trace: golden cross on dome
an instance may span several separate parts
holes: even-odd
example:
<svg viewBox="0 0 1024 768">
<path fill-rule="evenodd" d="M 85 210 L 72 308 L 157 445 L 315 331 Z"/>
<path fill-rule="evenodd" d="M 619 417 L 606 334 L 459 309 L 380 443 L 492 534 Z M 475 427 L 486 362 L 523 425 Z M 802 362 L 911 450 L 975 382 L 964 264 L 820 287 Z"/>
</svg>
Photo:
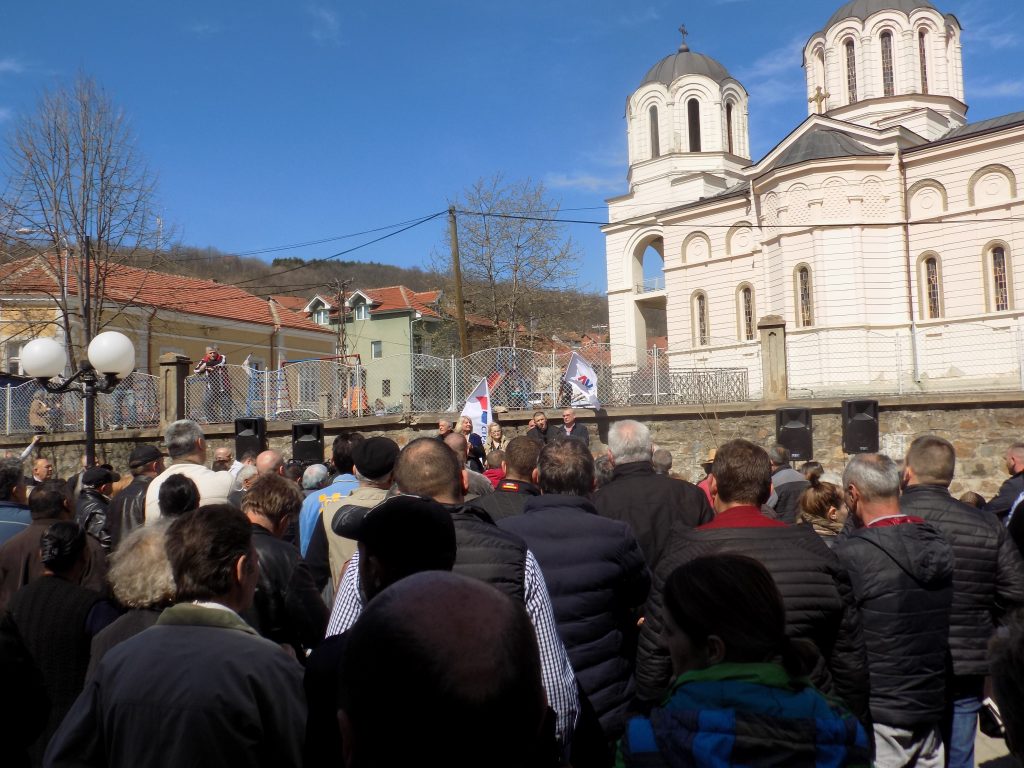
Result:
<svg viewBox="0 0 1024 768">
<path fill-rule="evenodd" d="M 682 37 L 682 41 L 679 48 L 679 52 L 686 52 L 690 50 L 686 42 L 686 38 L 688 34 L 685 24 L 684 24 L 679 27 L 679 31 Z"/>
<path fill-rule="evenodd" d="M 814 103 L 816 106 L 816 111 L 818 114 L 822 114 L 822 105 L 831 95 L 827 92 L 823 92 L 822 87 L 817 85 L 815 95 L 808 99 L 808 103 Z"/>
</svg>

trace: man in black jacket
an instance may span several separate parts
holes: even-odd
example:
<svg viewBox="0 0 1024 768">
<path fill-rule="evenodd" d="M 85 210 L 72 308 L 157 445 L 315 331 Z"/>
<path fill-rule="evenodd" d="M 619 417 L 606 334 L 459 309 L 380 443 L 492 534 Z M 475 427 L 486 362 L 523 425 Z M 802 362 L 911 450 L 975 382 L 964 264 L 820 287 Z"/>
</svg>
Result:
<svg viewBox="0 0 1024 768">
<path fill-rule="evenodd" d="M 116 548 L 122 539 L 134 529 L 143 525 L 145 521 L 145 501 L 149 483 L 158 475 L 164 471 L 163 454 L 154 446 L 139 443 L 132 452 L 129 458 L 129 467 L 133 476 L 132 482 L 111 500 L 108 511 L 107 522 L 112 548 Z"/>
<path fill-rule="evenodd" d="M 1001 518 L 1005 518 L 1024 489 L 1024 442 L 1012 443 L 1005 455 L 1005 463 L 1006 469 L 1010 476 L 1001 486 L 997 495 L 986 504 L 984 509 L 989 512 L 994 513 Z"/>
<path fill-rule="evenodd" d="M 539 410 L 534 413 L 533 418 L 534 426 L 527 431 L 526 436 L 542 444 L 546 443 L 554 437 L 554 431 L 549 429 L 546 414 Z"/>
<path fill-rule="evenodd" d="M 922 768 L 943 768 L 944 751 L 939 728 L 945 706 L 945 679 L 953 588 L 953 553 L 942 534 L 919 517 L 905 514 L 899 504 L 900 473 L 892 459 L 881 454 L 859 454 L 848 463 L 843 479 L 848 509 L 860 527 L 837 544 L 834 550 L 849 572 L 862 616 L 870 677 L 870 711 L 874 729 L 875 765 L 881 768 L 912 765 Z"/>
<path fill-rule="evenodd" d="M 695 529 L 676 529 L 656 570 L 639 640 L 637 663 L 638 694 L 645 702 L 659 702 L 670 684 L 671 662 L 661 636 L 664 625 L 663 586 L 674 568 L 699 556 L 726 552 L 747 555 L 762 563 L 774 579 L 784 600 L 787 632 L 791 638 L 812 641 L 821 657 L 812 679 L 826 693 L 838 695 L 863 722 L 867 722 L 867 677 L 860 619 L 846 570 L 809 526 L 791 526 L 765 516 L 760 509 L 771 493 L 771 471 L 769 458 L 764 449 L 746 440 L 731 440 L 717 449 L 709 481 L 716 512 L 714 520 Z"/>
<path fill-rule="evenodd" d="M 275 474 L 260 476 L 244 497 L 242 508 L 252 526 L 252 543 L 259 556 L 259 577 L 252 604 L 242 615 L 261 635 L 279 644 L 291 646 L 300 660 L 305 659 L 305 651 L 316 646 L 324 636 L 328 618 L 328 611 L 314 583 L 313 577 L 295 546 L 282 540 L 290 523 L 299 513 L 304 498 L 295 483 Z"/>
<path fill-rule="evenodd" d="M 627 523 L 601 518 L 587 496 L 594 487 L 594 460 L 584 444 L 576 440 L 557 440 L 543 447 L 536 470 L 542 495 L 527 498 L 522 514 L 500 520 L 499 526 L 522 537 L 539 560 L 554 607 L 557 626 L 581 685 L 594 707 L 608 740 L 617 740 L 623 733 L 625 711 L 636 690 L 632 672 L 637 618 L 649 591 L 650 579 L 641 551 Z"/>
<path fill-rule="evenodd" d="M 947 682 L 947 711 L 943 734 L 949 767 L 974 766 L 974 746 L 984 678 L 988 673 L 987 646 L 998 619 L 1007 612 L 1024 604 L 1024 563 L 1006 530 L 994 515 L 963 504 L 951 497 L 948 488 L 954 476 L 955 452 L 951 442 L 933 435 L 924 435 L 914 440 L 906 456 L 903 480 L 905 488 L 899 504 L 900 512 L 922 518 L 943 533 L 953 552 L 953 600 L 950 621 L 949 643 L 954 675 Z"/>
<path fill-rule="evenodd" d="M 652 572 L 656 571 L 674 526 L 692 528 L 710 521 L 713 513 L 703 492 L 690 482 L 654 473 L 652 461 L 653 447 L 649 429 L 638 421 L 624 420 L 614 424 L 609 431 L 608 452 L 614 466 L 612 479 L 594 494 L 594 503 L 601 516 L 628 523 L 642 548 L 648 566 Z"/>
<path fill-rule="evenodd" d="M 532 497 L 540 495 L 540 489 L 534 484 L 538 458 L 543 444 L 524 436 L 519 436 L 509 441 L 502 464 L 505 475 L 493 492 L 473 499 L 470 504 L 487 512 L 495 522 L 507 517 L 520 514 L 526 502 Z"/>
<path fill-rule="evenodd" d="M 104 549 L 109 552 L 111 545 L 111 538 L 108 527 L 108 513 L 113 484 L 120 479 L 120 475 L 104 467 L 92 467 L 82 472 L 82 485 L 80 494 L 76 502 L 76 522 L 90 535 L 97 539 Z"/>
</svg>

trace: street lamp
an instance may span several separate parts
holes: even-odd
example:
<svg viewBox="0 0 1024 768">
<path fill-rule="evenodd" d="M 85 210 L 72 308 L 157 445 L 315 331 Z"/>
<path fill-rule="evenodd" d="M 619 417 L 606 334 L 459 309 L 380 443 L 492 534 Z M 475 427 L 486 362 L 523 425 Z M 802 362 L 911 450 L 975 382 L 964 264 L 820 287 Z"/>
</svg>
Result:
<svg viewBox="0 0 1024 768">
<path fill-rule="evenodd" d="M 84 430 L 86 438 L 86 458 L 88 466 L 95 466 L 95 397 L 97 392 L 108 393 L 114 389 L 120 379 L 127 377 L 135 368 L 135 347 L 128 337 L 116 331 L 105 331 L 92 338 L 87 351 L 88 360 L 80 362 L 78 371 L 65 381 L 55 383 L 50 380 L 62 374 L 67 365 L 66 347 L 52 338 L 39 338 L 29 342 L 21 351 L 21 364 L 26 374 L 35 378 L 47 392 L 62 393 L 71 390 L 76 383 L 80 383 L 84 409 Z"/>
</svg>

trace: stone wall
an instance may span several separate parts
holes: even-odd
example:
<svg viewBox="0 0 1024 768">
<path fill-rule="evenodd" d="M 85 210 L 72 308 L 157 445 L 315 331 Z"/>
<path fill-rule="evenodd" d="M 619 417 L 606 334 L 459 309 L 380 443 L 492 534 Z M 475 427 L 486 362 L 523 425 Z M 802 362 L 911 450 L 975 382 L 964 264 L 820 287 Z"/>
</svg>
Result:
<svg viewBox="0 0 1024 768">
<path fill-rule="evenodd" d="M 1006 476 L 1002 458 L 1008 445 L 1024 437 L 1024 402 L 1017 393 L 916 398 L 880 398 L 881 450 L 898 459 L 916 436 L 931 432 L 953 441 L 959 459 L 952 490 L 956 496 L 966 490 L 975 490 L 987 498 L 993 496 Z M 831 472 L 841 473 L 846 458 L 841 449 L 841 401 L 822 400 L 781 403 L 747 403 L 701 408 L 655 407 L 624 408 L 596 413 L 579 411 L 579 419 L 591 432 L 591 447 L 595 454 L 604 450 L 608 427 L 617 419 L 634 418 L 649 425 L 656 443 L 674 453 L 674 470 L 694 481 L 702 476 L 699 464 L 708 449 L 737 436 L 766 445 L 774 441 L 776 406 L 809 407 L 812 412 L 815 457 Z M 417 437 L 435 435 L 437 420 L 444 414 L 416 414 L 326 422 L 325 450 L 329 453 L 332 436 L 345 429 L 357 430 L 367 435 L 386 434 L 402 445 Z M 160 433 L 151 430 L 100 433 L 97 439 L 97 456 L 123 470 L 135 442 L 160 443 Z M 82 434 L 46 436 L 40 450 L 54 460 L 59 477 L 76 472 L 83 449 Z M 290 455 L 290 424 L 274 422 L 268 424 L 269 446 Z M 498 414 L 509 435 L 525 434 L 530 413 Z M 232 426 L 219 424 L 206 429 L 211 449 L 222 445 L 233 446 Z M 28 436 L 0 438 L 0 450 L 22 450 Z M 560 426 L 560 413 L 551 410 L 549 417 L 552 428 Z"/>
</svg>

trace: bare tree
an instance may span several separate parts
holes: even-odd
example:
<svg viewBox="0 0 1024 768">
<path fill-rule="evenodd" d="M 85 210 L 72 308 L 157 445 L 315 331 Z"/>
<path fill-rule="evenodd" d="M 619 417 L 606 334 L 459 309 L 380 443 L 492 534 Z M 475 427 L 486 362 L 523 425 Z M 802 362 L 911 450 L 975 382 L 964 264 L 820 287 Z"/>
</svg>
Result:
<svg viewBox="0 0 1024 768">
<path fill-rule="evenodd" d="M 93 79 L 80 74 L 71 84 L 43 94 L 34 113 L 18 117 L 6 141 L 8 190 L 0 204 L 0 232 L 5 244 L 20 242 L 20 253 L 30 252 L 45 257 L 56 287 L 46 292 L 58 307 L 56 322 L 61 326 L 73 367 L 82 358 L 89 339 L 124 313 L 143 286 L 112 296 L 107 291 L 108 280 L 121 264 L 142 264 L 160 247 L 161 223 L 155 212 L 155 178 L 137 151 L 135 139 L 125 115 Z M 16 275 L 3 290 L 16 292 L 19 287 Z"/>
<path fill-rule="evenodd" d="M 530 329 L 532 303 L 543 291 L 559 291 L 574 286 L 579 255 L 575 243 L 565 233 L 565 226 L 557 221 L 558 203 L 548 198 L 544 185 L 527 180 L 507 182 L 501 174 L 478 180 L 464 192 L 461 200 L 457 201 L 459 246 L 464 284 L 464 295 L 468 311 L 484 316 L 494 324 L 494 341 L 497 346 L 520 346 L 521 326 Z M 436 259 L 439 272 L 450 272 L 441 265 L 445 256 Z"/>
</svg>

